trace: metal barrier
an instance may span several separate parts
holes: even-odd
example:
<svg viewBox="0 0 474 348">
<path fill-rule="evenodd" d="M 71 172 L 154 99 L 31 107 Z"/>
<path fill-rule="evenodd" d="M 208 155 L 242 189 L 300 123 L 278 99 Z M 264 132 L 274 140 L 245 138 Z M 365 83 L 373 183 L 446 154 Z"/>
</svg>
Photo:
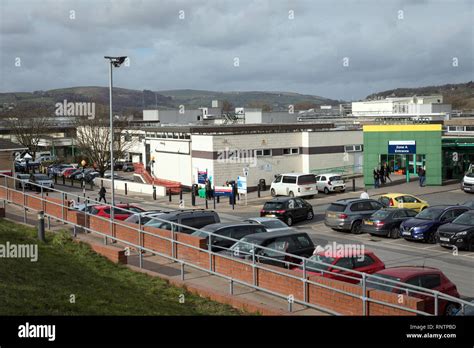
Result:
<svg viewBox="0 0 474 348">
<path fill-rule="evenodd" d="M 330 168 L 316 169 L 311 170 L 310 172 L 315 175 L 332 173 L 336 174 L 340 174 L 341 176 L 358 175 L 358 174 L 362 175 L 363 173 L 363 165 L 349 165 L 345 166 L 342 166 Z"/>
<path fill-rule="evenodd" d="M 93 199 L 85 199 L 84 215 L 85 221 L 84 226 L 73 223 L 65 218 L 65 210 L 71 208 L 64 204 L 67 200 L 68 196 L 73 198 L 79 196 L 54 189 L 47 189 L 54 193 L 60 194 L 62 205 L 50 200 L 46 200 L 44 187 L 31 183 L 30 186 L 39 188 L 40 193 L 36 194 L 25 192 L 25 185 L 21 185 L 22 189 L 17 190 L 16 179 L 6 175 L 0 174 L 0 198 L 9 203 L 19 205 L 13 201 L 12 196 L 14 192 L 22 192 L 25 223 L 28 209 L 26 198 L 31 197 L 40 200 L 42 209 L 48 219 L 54 219 L 73 226 L 75 232 L 79 228 L 103 237 L 105 245 L 111 240 L 136 249 L 139 257 L 139 266 L 143 267 L 143 252 L 148 252 L 181 264 L 181 276 L 184 280 L 184 266 L 188 266 L 228 280 L 231 294 L 233 294 L 233 284 L 237 283 L 288 300 L 291 311 L 293 302 L 331 314 L 336 315 L 341 314 L 330 308 L 315 304 L 308 301 L 308 286 L 311 285 L 361 300 L 362 314 L 367 316 L 367 305 L 373 303 L 415 314 L 426 315 L 439 315 L 439 301 L 445 301 L 459 305 L 462 311 L 468 306 L 474 306 L 472 303 L 460 299 L 443 293 L 381 277 L 372 275 L 306 258 L 239 240 L 194 228 L 151 216 L 151 221 L 165 222 L 171 226 L 171 237 L 160 236 L 143 229 L 150 223 L 142 225 L 140 212 L 137 227 L 126 224 L 121 221 L 91 214 L 88 207 L 97 204 L 104 205 L 134 214 L 134 211 L 101 203 Z M 398 290 L 398 296 L 403 292 L 407 295 L 413 294 L 434 299 L 434 313 L 425 312 L 401 305 L 372 298 L 366 294 L 372 284 L 390 288 L 391 292 Z M 256 274 L 260 270 L 301 282 L 303 289 L 303 301 L 296 298 L 289 299 L 292 294 L 280 293 L 261 286 L 256 281 Z M 234 278 L 216 271 L 213 265 L 213 256 L 217 256 L 252 267 L 253 281 L 249 282 Z M 359 282 L 358 286 L 362 289 L 362 295 L 317 282 L 308 278 L 308 272 L 314 273 L 314 269 L 308 268 L 308 263 L 313 263 L 322 266 L 317 270 L 323 278 L 326 274 Z M 176 237 L 176 232 L 180 227 L 206 234 L 208 238 L 206 249 L 179 241 Z M 178 245 L 208 254 L 209 260 L 209 267 L 202 267 L 197 262 L 181 259 L 176 256 L 176 249 Z M 266 256 L 262 251 L 268 251 L 281 257 L 286 268 L 300 268 L 302 276 L 281 271 L 264 264 L 265 259 L 275 261 L 275 257 Z M 165 242 L 169 242 L 171 246 L 171 255 L 145 247 L 143 241 L 145 235 L 151 236 Z M 136 239 L 139 243 L 134 243 L 116 237 L 115 231 L 117 226 L 122 226 L 137 233 Z M 87 224 L 87 216 L 110 223 L 110 234 L 90 228 Z M 224 239 L 237 243 L 230 248 L 221 248 L 232 253 L 213 252 L 212 237 Z M 60 207 L 62 212 L 60 217 L 55 215 L 48 214 L 45 204 L 52 204 Z M 239 244 L 246 245 L 250 252 L 243 252 L 238 249 Z M 351 273 L 347 275 L 325 269 L 325 267 Z M 240 259 L 240 253 L 244 254 L 247 258 Z M 14 181 L 11 186 L 8 181 Z M 291 261 L 285 259 L 297 260 L 297 262 Z"/>
</svg>

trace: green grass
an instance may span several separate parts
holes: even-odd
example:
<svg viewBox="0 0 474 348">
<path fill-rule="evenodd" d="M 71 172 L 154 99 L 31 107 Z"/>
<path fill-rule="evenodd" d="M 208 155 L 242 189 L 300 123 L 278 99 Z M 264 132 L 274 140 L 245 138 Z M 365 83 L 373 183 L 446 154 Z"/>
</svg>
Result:
<svg viewBox="0 0 474 348">
<path fill-rule="evenodd" d="M 243 313 L 230 307 L 192 294 L 181 288 L 172 286 L 162 279 L 135 272 L 122 265 L 117 265 L 92 251 L 87 244 L 73 242 L 68 232 L 47 234 L 47 244 L 39 242 L 35 239 L 35 229 L 0 219 L 0 244 L 5 245 L 7 241 L 19 244 L 38 244 L 38 262 L 32 262 L 28 259 L 0 258 L 0 315 L 237 315 Z M 71 294 L 75 294 L 75 303 L 70 302 Z M 180 303 L 180 294 L 184 294 L 184 303 Z"/>
</svg>

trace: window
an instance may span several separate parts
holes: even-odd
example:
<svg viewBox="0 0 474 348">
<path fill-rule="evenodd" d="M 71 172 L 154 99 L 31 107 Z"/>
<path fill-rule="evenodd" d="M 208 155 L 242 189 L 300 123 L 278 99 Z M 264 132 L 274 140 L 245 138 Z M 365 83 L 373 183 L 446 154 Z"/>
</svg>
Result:
<svg viewBox="0 0 474 348">
<path fill-rule="evenodd" d="M 263 250 L 263 254 L 267 256 L 282 256 L 280 252 L 286 252 L 289 244 L 287 240 L 280 238 L 279 238 L 267 245 L 266 248 L 271 249 L 273 250 Z"/>
<path fill-rule="evenodd" d="M 302 248 L 307 248 L 311 246 L 311 242 L 309 241 L 307 236 L 303 235 L 298 235 L 300 236 L 296 236 L 296 238 L 298 242 Z"/>
<path fill-rule="evenodd" d="M 296 184 L 296 180 L 297 180 L 296 176 L 283 176 L 282 184 L 283 183 L 292 184 Z"/>
<path fill-rule="evenodd" d="M 260 150 L 255 150 L 255 155 L 258 157 L 265 157 L 272 156 L 272 150 L 270 149 L 258 149 Z"/>
<path fill-rule="evenodd" d="M 284 148 L 283 151 L 283 155 L 294 155 L 299 154 L 299 148 Z"/>
<path fill-rule="evenodd" d="M 450 210 L 445 213 L 440 217 L 440 221 L 449 221 L 453 219 L 454 219 L 455 215 L 455 211 L 454 210 Z"/>
<path fill-rule="evenodd" d="M 353 261 L 355 265 L 355 268 L 364 267 L 368 266 L 374 263 L 374 261 L 370 256 L 366 255 L 361 255 L 358 257 L 354 257 L 354 259 Z"/>
<path fill-rule="evenodd" d="M 296 205 L 295 202 L 295 200 L 294 199 L 290 199 L 287 204 L 288 205 L 288 209 L 294 209 Z"/>
<path fill-rule="evenodd" d="M 360 144 L 356 144 L 358 145 L 345 145 L 344 147 L 344 151 L 347 152 L 361 152 L 362 150 L 362 145 Z"/>
<path fill-rule="evenodd" d="M 406 212 L 404 211 L 396 211 L 393 216 L 394 219 L 398 219 L 406 217 Z"/>
<path fill-rule="evenodd" d="M 367 202 L 365 203 L 370 203 L 371 206 L 373 210 L 377 210 L 382 208 L 383 207 L 380 203 L 372 201 L 371 202 Z M 369 210 L 371 210 L 370 208 Z"/>
<path fill-rule="evenodd" d="M 231 238 L 231 233 L 232 233 L 234 229 L 230 228 L 224 228 L 226 229 L 219 230 L 213 233 L 220 235 L 218 236 L 210 236 L 212 241 L 212 244 L 221 243 L 227 241 L 228 241 L 228 239 L 220 237 L 220 236 L 227 237 Z"/>
<path fill-rule="evenodd" d="M 324 181 L 323 182 L 327 180 L 325 176 L 321 176 L 320 181 Z"/>
<path fill-rule="evenodd" d="M 403 196 L 403 202 L 406 203 L 419 203 L 419 201 L 415 198 L 411 196 Z"/>
<path fill-rule="evenodd" d="M 347 268 L 348 269 L 353 269 L 354 267 L 353 260 L 350 256 L 349 258 L 342 258 L 337 261 L 335 265 L 339 267 Z"/>
<path fill-rule="evenodd" d="M 406 210 L 405 212 L 408 217 L 415 217 L 418 213 L 416 211 L 412 210 Z"/>
<path fill-rule="evenodd" d="M 421 286 L 425 288 L 432 289 L 433 289 L 440 286 L 441 282 L 440 275 L 438 274 L 429 274 L 427 275 L 423 275 L 421 278 Z"/>
<path fill-rule="evenodd" d="M 277 183 L 281 182 L 282 177 L 283 176 L 279 175 L 275 178 L 274 182 Z"/>
<path fill-rule="evenodd" d="M 316 184 L 315 176 L 312 174 L 308 174 L 310 175 L 302 175 L 298 177 L 298 185 L 307 185 Z"/>
</svg>

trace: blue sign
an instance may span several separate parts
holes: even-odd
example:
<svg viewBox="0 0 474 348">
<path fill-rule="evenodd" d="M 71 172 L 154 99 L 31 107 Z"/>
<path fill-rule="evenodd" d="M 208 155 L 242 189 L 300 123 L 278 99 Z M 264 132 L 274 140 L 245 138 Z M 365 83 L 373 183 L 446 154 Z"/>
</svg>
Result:
<svg viewBox="0 0 474 348">
<path fill-rule="evenodd" d="M 388 154 L 416 154 L 416 142 L 414 141 L 389 141 L 388 148 Z"/>
<path fill-rule="evenodd" d="M 205 182 L 207 178 L 207 171 L 198 171 L 198 184 L 205 184 Z"/>
</svg>

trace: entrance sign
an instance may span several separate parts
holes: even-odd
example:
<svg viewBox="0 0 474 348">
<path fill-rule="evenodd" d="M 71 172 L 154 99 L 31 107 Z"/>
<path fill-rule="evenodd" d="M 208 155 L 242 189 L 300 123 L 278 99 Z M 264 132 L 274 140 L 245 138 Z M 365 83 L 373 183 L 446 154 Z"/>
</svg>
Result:
<svg viewBox="0 0 474 348">
<path fill-rule="evenodd" d="M 388 154 L 416 154 L 416 142 L 414 141 L 389 141 L 388 146 Z"/>
</svg>

